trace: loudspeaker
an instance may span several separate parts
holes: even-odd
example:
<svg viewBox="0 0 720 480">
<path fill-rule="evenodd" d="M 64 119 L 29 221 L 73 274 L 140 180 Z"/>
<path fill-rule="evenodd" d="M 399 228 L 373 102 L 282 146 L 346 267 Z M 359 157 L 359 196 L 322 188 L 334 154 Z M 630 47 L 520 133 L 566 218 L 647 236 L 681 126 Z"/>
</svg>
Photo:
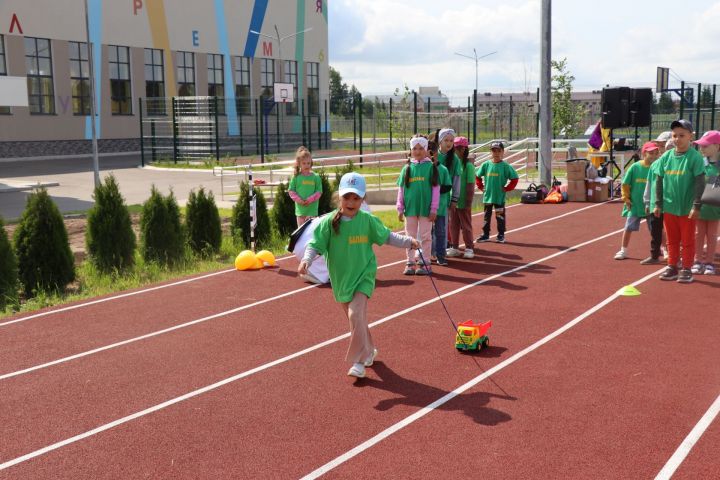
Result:
<svg viewBox="0 0 720 480">
<path fill-rule="evenodd" d="M 608 129 L 629 127 L 630 121 L 630 106 L 632 94 L 632 90 L 628 87 L 616 87 L 614 88 L 604 88 L 601 95 L 602 113 L 602 127 Z"/>
<path fill-rule="evenodd" d="M 630 126 L 637 127 L 646 127 L 651 125 L 651 112 L 653 101 L 653 94 L 651 88 L 638 88 L 632 90 L 632 100 L 630 104 Z"/>
</svg>

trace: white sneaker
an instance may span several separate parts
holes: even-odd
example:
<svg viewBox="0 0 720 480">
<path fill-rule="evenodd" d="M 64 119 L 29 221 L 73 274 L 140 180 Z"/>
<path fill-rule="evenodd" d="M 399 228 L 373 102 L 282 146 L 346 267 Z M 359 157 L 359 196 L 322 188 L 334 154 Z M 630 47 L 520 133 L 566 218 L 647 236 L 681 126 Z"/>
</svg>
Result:
<svg viewBox="0 0 720 480">
<path fill-rule="evenodd" d="M 460 257 L 462 254 L 458 249 L 454 248 L 451 247 L 451 248 L 446 249 L 446 257 Z"/>
<path fill-rule="evenodd" d="M 472 249 L 465 249 L 465 251 L 463 255 L 463 258 L 467 259 L 471 259 L 474 258 L 474 253 Z"/>
<path fill-rule="evenodd" d="M 364 364 L 365 367 L 370 367 L 372 366 L 374 362 L 374 358 L 377 356 L 378 352 L 377 348 L 374 348 L 371 356 L 370 359 L 365 361 Z"/>
<path fill-rule="evenodd" d="M 704 275 L 715 275 L 716 272 L 713 264 L 706 264 L 705 266 Z"/>
<path fill-rule="evenodd" d="M 616 253 L 614 257 L 615 260 L 622 260 L 626 258 L 626 253 L 624 249 L 622 249 Z"/>
<path fill-rule="evenodd" d="M 349 376 L 353 376 L 357 378 L 364 378 L 365 376 L 365 366 L 361 363 L 355 363 L 349 370 L 347 375 Z"/>
<path fill-rule="evenodd" d="M 322 282 L 310 272 L 306 273 L 308 274 L 304 274 L 300 275 L 301 278 L 307 282 L 321 285 L 324 282 Z"/>
<path fill-rule="evenodd" d="M 693 265 L 692 264 L 691 272 L 694 274 L 703 274 L 705 270 L 705 268 L 704 264 L 698 262 Z"/>
</svg>

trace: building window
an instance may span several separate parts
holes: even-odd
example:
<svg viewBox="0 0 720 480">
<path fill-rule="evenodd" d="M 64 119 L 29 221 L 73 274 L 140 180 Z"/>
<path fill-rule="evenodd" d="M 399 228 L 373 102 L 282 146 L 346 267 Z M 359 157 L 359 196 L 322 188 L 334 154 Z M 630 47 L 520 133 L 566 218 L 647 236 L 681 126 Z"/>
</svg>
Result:
<svg viewBox="0 0 720 480">
<path fill-rule="evenodd" d="M 164 62 L 163 51 L 159 49 L 145 49 L 144 51 L 144 59 L 145 81 L 146 86 L 145 93 L 146 98 L 145 100 L 146 110 L 148 115 L 166 115 L 164 75 Z"/>
<path fill-rule="evenodd" d="M 251 80 L 250 67 L 250 57 L 235 57 L 235 91 L 237 110 L 238 115 L 252 115 L 252 106 Z"/>
<path fill-rule="evenodd" d="M 119 115 L 128 115 L 132 114 L 132 96 L 131 91 L 130 68 L 129 47 L 108 45 L 111 91 L 111 107 L 112 114 Z"/>
<path fill-rule="evenodd" d="M 223 78 L 224 73 L 223 62 L 223 56 L 219 54 L 207 54 L 208 72 L 208 96 L 213 97 L 217 97 L 217 107 L 219 115 L 224 115 L 225 111 L 224 98 L 225 96 Z"/>
<path fill-rule="evenodd" d="M 4 76 L 7 75 L 6 58 L 4 43 L 4 36 L 0 34 L 0 75 Z M 0 114 L 11 114 L 10 107 L 4 106 L 0 106 Z"/>
<path fill-rule="evenodd" d="M 261 58 L 261 100 L 263 104 L 263 111 L 267 114 L 273 114 L 275 110 L 270 108 L 274 99 L 275 66 L 273 59 Z"/>
<path fill-rule="evenodd" d="M 69 52 L 70 70 L 73 114 L 86 116 L 91 114 L 90 80 L 87 43 L 75 42 L 70 41 L 69 44 Z"/>
<path fill-rule="evenodd" d="M 308 62 L 307 65 L 307 87 L 308 91 L 307 95 L 308 115 L 319 115 L 319 106 L 320 102 L 319 95 L 319 63 Z"/>
<path fill-rule="evenodd" d="M 293 84 L 293 102 L 290 102 L 285 105 L 287 115 L 298 115 L 298 109 L 297 105 L 298 99 L 298 82 L 297 61 L 285 61 L 284 68 L 284 82 L 286 83 Z"/>
<path fill-rule="evenodd" d="M 195 96 L 195 69 L 194 54 L 191 52 L 186 52 L 178 51 L 177 54 L 178 88 L 178 96 Z"/>
<path fill-rule="evenodd" d="M 49 39 L 25 37 L 25 49 L 29 106 L 30 113 L 37 114 L 55 114 L 54 89 L 52 70 L 51 45 Z"/>
</svg>

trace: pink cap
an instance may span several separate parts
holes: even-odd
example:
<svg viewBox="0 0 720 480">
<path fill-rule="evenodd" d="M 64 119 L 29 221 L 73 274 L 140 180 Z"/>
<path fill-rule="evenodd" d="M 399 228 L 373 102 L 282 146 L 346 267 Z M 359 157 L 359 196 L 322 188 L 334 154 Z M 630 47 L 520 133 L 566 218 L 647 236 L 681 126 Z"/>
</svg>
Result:
<svg viewBox="0 0 720 480">
<path fill-rule="evenodd" d="M 693 142 L 696 144 L 702 146 L 706 146 L 716 144 L 720 144 L 720 131 L 714 130 L 710 130 L 705 133 L 700 139 Z"/>
<path fill-rule="evenodd" d="M 467 137 L 459 136 L 454 138 L 454 146 L 461 147 L 467 147 L 469 144 Z"/>
<path fill-rule="evenodd" d="M 644 143 L 641 149 L 641 152 L 644 153 L 655 150 L 658 150 L 658 147 L 654 142 L 650 141 Z"/>
</svg>

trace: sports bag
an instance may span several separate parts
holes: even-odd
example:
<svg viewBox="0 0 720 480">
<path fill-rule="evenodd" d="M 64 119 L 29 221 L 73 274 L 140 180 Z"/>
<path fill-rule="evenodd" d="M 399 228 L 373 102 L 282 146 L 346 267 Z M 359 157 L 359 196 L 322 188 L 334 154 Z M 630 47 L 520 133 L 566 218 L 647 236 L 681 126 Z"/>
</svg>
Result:
<svg viewBox="0 0 720 480">
<path fill-rule="evenodd" d="M 701 203 L 707 205 L 716 207 L 720 207 L 720 176 L 716 176 L 714 177 L 709 177 L 707 182 L 701 198 Z"/>
<path fill-rule="evenodd" d="M 530 204 L 534 204 L 541 203 L 544 198 L 543 192 L 539 188 L 535 183 L 531 183 L 525 191 L 521 195 L 521 203 Z"/>
</svg>

